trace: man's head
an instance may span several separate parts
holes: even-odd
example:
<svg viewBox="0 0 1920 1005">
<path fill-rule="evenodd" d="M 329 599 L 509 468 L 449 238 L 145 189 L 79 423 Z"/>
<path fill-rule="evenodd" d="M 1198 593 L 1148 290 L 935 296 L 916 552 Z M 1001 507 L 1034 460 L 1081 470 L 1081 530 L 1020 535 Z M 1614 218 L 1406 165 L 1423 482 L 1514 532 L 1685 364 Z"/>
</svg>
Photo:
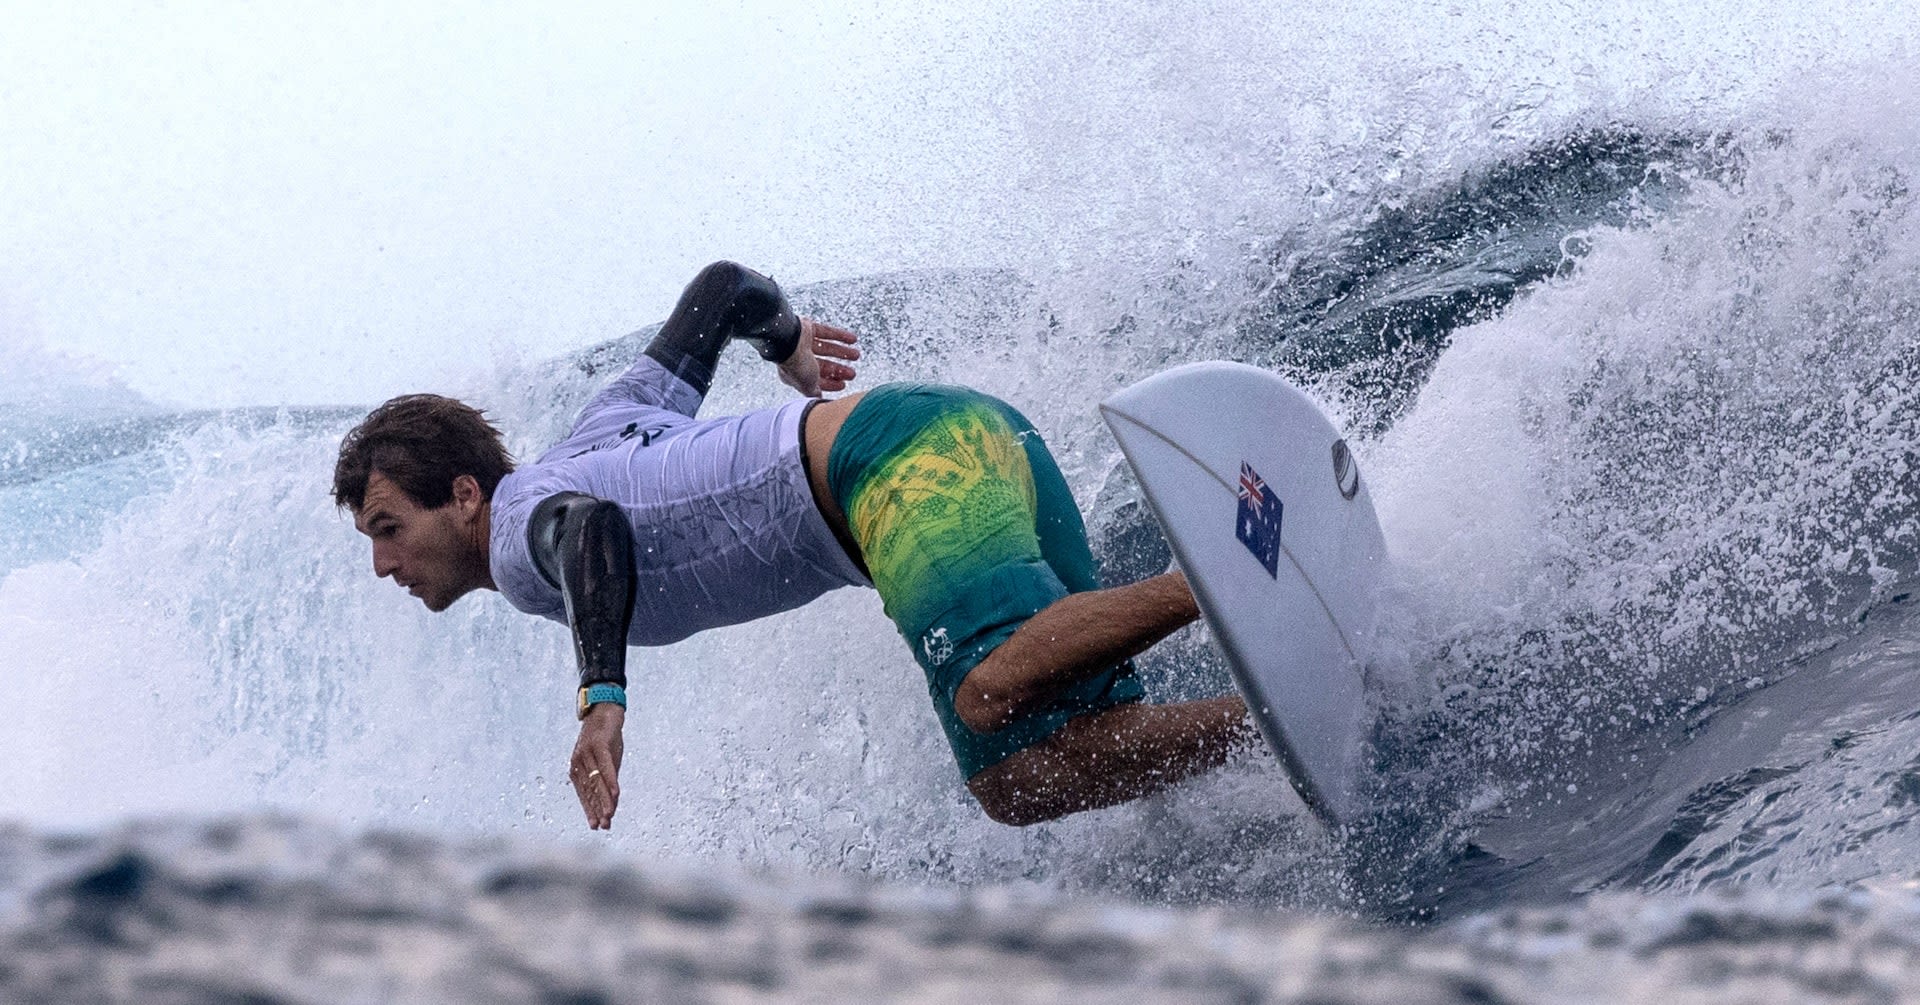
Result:
<svg viewBox="0 0 1920 1005">
<path fill-rule="evenodd" d="M 487 551 L 491 496 L 499 482 L 513 467 L 498 432 L 477 409 L 451 398 L 422 394 L 397 397 L 376 408 L 342 440 L 332 490 L 337 504 L 352 511 L 357 529 L 371 538 L 376 576 L 390 576 L 434 611 L 443 610 L 472 589 L 492 586 Z"/>
</svg>

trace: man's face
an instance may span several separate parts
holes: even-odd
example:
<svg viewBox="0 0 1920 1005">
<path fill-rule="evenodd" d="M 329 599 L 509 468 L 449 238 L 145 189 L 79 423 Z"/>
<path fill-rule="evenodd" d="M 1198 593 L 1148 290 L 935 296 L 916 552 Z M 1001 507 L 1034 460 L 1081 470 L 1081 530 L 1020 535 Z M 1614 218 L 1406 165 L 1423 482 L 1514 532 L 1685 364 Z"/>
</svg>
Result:
<svg viewBox="0 0 1920 1005">
<path fill-rule="evenodd" d="M 391 577 L 432 611 L 441 611 L 483 582 L 475 580 L 474 567 L 477 560 L 484 573 L 486 558 L 485 549 L 475 547 L 473 520 L 485 520 L 484 503 L 477 499 L 477 486 L 462 486 L 460 482 L 473 482 L 470 477 L 457 480 L 453 500 L 433 510 L 423 507 L 396 484 L 377 470 L 370 474 L 362 505 L 355 513 L 355 527 L 371 539 L 374 570 L 378 577 Z"/>
</svg>

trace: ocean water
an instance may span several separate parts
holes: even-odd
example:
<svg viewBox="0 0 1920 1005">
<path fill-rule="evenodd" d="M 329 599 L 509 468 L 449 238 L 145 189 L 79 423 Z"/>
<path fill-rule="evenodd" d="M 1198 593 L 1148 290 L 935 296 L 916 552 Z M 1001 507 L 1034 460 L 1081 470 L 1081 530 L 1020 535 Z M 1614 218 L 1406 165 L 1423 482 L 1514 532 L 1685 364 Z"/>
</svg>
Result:
<svg viewBox="0 0 1920 1005">
<path fill-rule="evenodd" d="M 1011 400 L 1038 422 L 1080 497 L 1111 578 L 1155 572 L 1166 559 L 1093 406 L 1106 393 L 1178 361 L 1233 357 L 1273 367 L 1312 388 L 1350 427 L 1394 560 L 1373 666 L 1375 816 L 1333 835 L 1305 820 L 1274 760 L 1259 753 L 1154 799 L 1020 831 L 991 824 L 971 804 L 942 744 L 919 679 L 870 592 L 839 591 L 803 610 L 633 655 L 623 810 L 611 837 L 587 835 L 562 775 L 574 728 L 567 635 L 484 595 L 435 617 L 371 574 L 366 548 L 326 495 L 334 448 L 364 407 L 277 391 L 245 404 L 170 401 L 119 363 L 20 335 L 0 350 L 0 815 L 37 834 L 140 832 L 138 821 L 284 813 L 350 832 L 402 830 L 449 843 L 502 839 L 686 869 L 834 877 L 896 889 L 1012 889 L 1051 902 L 1337 918 L 1358 946 L 1381 924 L 1435 924 L 1464 959 L 1528 959 L 1566 975 L 1613 957 L 1606 933 L 1653 919 L 1764 917 L 1786 952 L 1853 951 L 1911 915 L 1920 860 L 1920 525 L 1920 222 L 1913 185 L 1920 158 L 1918 19 L 1897 3 L 1831 12 L 1586 12 L 1463 2 L 1418 11 L 1210 4 L 1198 12 L 999 12 L 939 23 L 929 78 L 889 77 L 869 102 L 910 139 L 946 123 L 928 158 L 977 157 L 968 170 L 898 159 L 876 169 L 877 216 L 808 216 L 805 185 L 766 178 L 789 201 L 766 255 L 810 280 L 791 282 L 801 308 L 865 333 L 863 380 L 958 379 Z M 486 407 L 520 456 L 536 454 L 639 345 L 658 309 L 543 352 L 448 361 L 422 383 Z M 1145 666 L 1151 692 L 1181 698 L 1227 687 L 1200 631 L 1189 629 Z M 729 356 L 705 408 L 724 413 L 781 400 L 773 375 L 743 350 Z M 863 171 L 796 135 L 794 159 L 836 194 Z M 1905 951 L 1856 963 L 1856 998 L 1898 994 Z M 9 872 L 14 907 L 72 891 L 25 866 Z M 677 236 L 668 258 L 750 257 Z M 1686 946 L 1740 941 L 1732 921 Z M 593 194 L 637 219 L 656 207 Z M 1760 982 L 1756 996 L 1786 998 L 1797 984 Z M 738 178 L 692 191 L 720 203 Z"/>
</svg>

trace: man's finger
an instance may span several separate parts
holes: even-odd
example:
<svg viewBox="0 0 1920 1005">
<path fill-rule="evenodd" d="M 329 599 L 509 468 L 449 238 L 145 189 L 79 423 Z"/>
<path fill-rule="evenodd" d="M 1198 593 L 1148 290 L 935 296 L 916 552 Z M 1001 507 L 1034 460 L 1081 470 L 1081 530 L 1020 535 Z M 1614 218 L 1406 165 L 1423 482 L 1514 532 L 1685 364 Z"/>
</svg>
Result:
<svg viewBox="0 0 1920 1005">
<path fill-rule="evenodd" d="M 810 321 L 811 330 L 817 339 L 829 340 L 842 343 L 853 343 L 858 341 L 858 336 L 850 330 L 817 321 Z"/>
<path fill-rule="evenodd" d="M 575 764 L 571 771 L 572 780 L 591 829 L 606 829 L 610 827 L 614 804 L 611 754 L 603 747 L 576 750 Z"/>
<path fill-rule="evenodd" d="M 611 751 L 605 748 L 599 748 L 594 751 L 594 758 L 599 767 L 600 774 L 595 777 L 604 801 L 604 827 L 609 829 L 618 804 L 617 769 L 613 762 Z"/>
<path fill-rule="evenodd" d="M 817 341 L 813 347 L 815 356 L 849 360 L 857 360 L 861 358 L 861 351 L 856 347 L 837 342 Z"/>
<path fill-rule="evenodd" d="M 587 776 L 589 770 L 576 763 L 570 772 L 570 778 L 575 788 L 576 794 L 591 829 L 598 827 L 593 798 L 594 787 L 592 783 L 598 780 Z"/>
<path fill-rule="evenodd" d="M 616 808 L 620 796 L 619 773 L 619 765 L 617 760 L 609 749 L 605 756 L 606 769 L 602 777 L 605 782 L 613 804 Z"/>
<path fill-rule="evenodd" d="M 607 829 L 610 825 L 612 814 L 604 774 L 593 774 L 587 785 L 588 797 L 591 804 L 592 826 L 596 829 Z"/>
</svg>

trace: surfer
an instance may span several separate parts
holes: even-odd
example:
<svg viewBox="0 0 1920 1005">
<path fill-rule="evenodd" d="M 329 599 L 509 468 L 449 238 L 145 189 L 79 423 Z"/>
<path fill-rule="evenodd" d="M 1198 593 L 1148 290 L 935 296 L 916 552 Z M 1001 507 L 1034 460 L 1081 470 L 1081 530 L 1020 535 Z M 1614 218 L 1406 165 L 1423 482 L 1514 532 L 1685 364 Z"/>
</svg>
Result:
<svg viewBox="0 0 1920 1005">
<path fill-rule="evenodd" d="M 568 772 L 591 828 L 609 829 L 619 803 L 628 645 L 666 645 L 700 631 L 799 607 L 835 587 L 871 584 L 925 672 L 937 714 L 969 790 L 992 820 L 1020 826 L 1133 799 L 1222 763 L 1235 743 L 1253 737 L 1239 696 L 1148 705 L 1130 659 L 1199 615 L 1186 581 L 1177 570 L 1122 587 L 1099 590 L 1082 520 L 1067 485 L 1033 425 L 1009 405 L 968 388 L 896 383 L 830 400 L 855 379 L 856 335 L 797 315 L 773 280 L 727 261 L 700 272 L 637 362 L 584 406 L 569 435 L 530 464 L 515 468 L 497 431 L 476 408 L 440 395 L 402 395 L 376 408 L 342 440 L 332 493 L 371 541 L 374 569 L 438 612 L 475 589 L 497 589 L 517 609 L 570 625 L 580 674 L 576 705 L 582 723 Z M 804 398 L 742 415 L 696 419 L 724 346 L 735 338 L 751 343 Z"/>
</svg>

